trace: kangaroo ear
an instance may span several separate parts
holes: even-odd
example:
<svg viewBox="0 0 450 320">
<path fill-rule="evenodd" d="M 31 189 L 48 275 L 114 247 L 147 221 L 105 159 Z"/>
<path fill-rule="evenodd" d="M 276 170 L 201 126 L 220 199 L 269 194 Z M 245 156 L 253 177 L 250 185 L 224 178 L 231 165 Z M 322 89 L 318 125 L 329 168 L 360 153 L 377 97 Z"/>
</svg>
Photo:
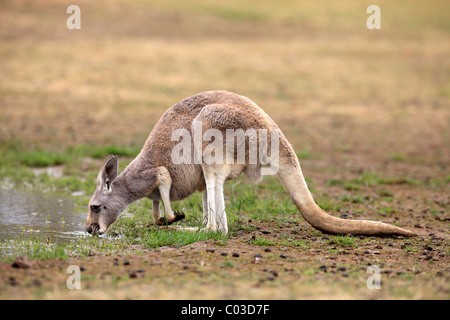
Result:
<svg viewBox="0 0 450 320">
<path fill-rule="evenodd" d="M 114 155 L 109 155 L 104 162 L 104 163 L 98 177 L 98 180 L 104 188 L 105 187 L 109 192 L 112 182 L 114 181 L 118 174 L 118 156 Z"/>
</svg>

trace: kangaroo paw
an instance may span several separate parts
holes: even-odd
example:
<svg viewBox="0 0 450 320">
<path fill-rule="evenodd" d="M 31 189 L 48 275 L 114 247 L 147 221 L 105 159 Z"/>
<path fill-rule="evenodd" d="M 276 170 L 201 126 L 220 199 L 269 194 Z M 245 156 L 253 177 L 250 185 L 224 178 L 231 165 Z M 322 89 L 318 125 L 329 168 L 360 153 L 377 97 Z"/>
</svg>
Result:
<svg viewBox="0 0 450 320">
<path fill-rule="evenodd" d="M 172 222 L 172 223 L 178 221 L 185 219 L 185 214 L 183 212 L 179 211 L 175 211 L 174 213 L 175 217 L 173 221 Z"/>
<path fill-rule="evenodd" d="M 172 220 L 168 220 L 164 217 L 160 217 L 156 222 L 155 220 L 155 225 L 169 225 L 177 221 L 179 221 L 185 219 L 185 215 L 183 212 L 179 211 L 175 211 L 174 213 L 174 217 Z"/>
<path fill-rule="evenodd" d="M 168 224 L 165 218 L 163 217 L 161 217 L 153 223 L 156 225 L 160 225 L 159 226 L 163 225 L 167 225 Z"/>
</svg>

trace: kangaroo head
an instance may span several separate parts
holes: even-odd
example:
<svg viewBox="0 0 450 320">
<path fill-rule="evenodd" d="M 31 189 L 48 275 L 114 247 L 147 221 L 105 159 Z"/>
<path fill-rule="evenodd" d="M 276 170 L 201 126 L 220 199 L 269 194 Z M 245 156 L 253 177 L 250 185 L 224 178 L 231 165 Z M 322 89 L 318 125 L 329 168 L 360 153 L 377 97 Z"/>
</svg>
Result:
<svg viewBox="0 0 450 320">
<path fill-rule="evenodd" d="M 97 187 L 89 203 L 89 211 L 86 222 L 86 231 L 91 234 L 102 234 L 106 232 L 111 224 L 116 221 L 122 211 L 125 209 L 126 205 L 121 194 L 116 178 L 118 174 L 118 157 L 115 155 L 109 155 L 105 161 L 97 177 Z"/>
</svg>

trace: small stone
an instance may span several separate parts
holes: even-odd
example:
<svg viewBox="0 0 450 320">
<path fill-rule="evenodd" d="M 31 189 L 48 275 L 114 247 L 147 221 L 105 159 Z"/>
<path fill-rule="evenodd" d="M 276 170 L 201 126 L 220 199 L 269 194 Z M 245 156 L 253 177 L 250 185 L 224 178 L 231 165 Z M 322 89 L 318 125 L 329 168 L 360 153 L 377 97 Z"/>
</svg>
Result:
<svg viewBox="0 0 450 320">
<path fill-rule="evenodd" d="M 266 248 L 265 247 L 264 252 L 268 253 L 266 252 L 271 252 L 271 249 L 270 248 Z"/>
<path fill-rule="evenodd" d="M 226 252 L 221 252 L 221 256 L 228 256 L 228 253 Z"/>
<path fill-rule="evenodd" d="M 232 255 L 232 257 L 236 257 L 236 258 L 240 256 L 239 253 L 235 252 L 233 252 Z"/>
<path fill-rule="evenodd" d="M 11 286 L 17 286 L 19 284 L 15 278 L 16 277 L 10 276 L 8 279 L 7 284 L 9 284 Z"/>
<path fill-rule="evenodd" d="M 17 257 L 12 264 L 12 267 L 15 268 L 23 269 L 27 269 L 31 268 L 31 264 L 27 257 L 25 256 L 21 256 L 23 257 Z"/>
<path fill-rule="evenodd" d="M 39 279 L 35 278 L 33 279 L 32 280 L 32 284 L 37 287 L 40 287 L 41 285 L 41 281 Z"/>
<path fill-rule="evenodd" d="M 206 252 L 210 253 L 214 253 L 216 251 L 213 249 L 206 249 Z"/>
<path fill-rule="evenodd" d="M 287 258 L 287 256 L 283 254 L 279 254 L 281 255 L 278 257 L 285 259 Z"/>
</svg>

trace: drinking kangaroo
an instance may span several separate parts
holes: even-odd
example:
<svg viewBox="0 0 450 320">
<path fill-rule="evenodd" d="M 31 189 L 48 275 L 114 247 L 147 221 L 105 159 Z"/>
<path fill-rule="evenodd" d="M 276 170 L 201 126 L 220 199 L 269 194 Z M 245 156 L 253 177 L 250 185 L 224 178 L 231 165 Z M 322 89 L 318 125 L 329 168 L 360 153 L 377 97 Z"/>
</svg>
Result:
<svg viewBox="0 0 450 320">
<path fill-rule="evenodd" d="M 328 214 L 315 203 L 303 176 L 298 159 L 292 147 L 273 120 L 258 106 L 248 98 L 225 91 L 210 91 L 197 94 L 181 101 L 166 111 L 155 126 L 138 156 L 118 176 L 118 157 L 112 154 L 106 159 L 97 177 L 97 187 L 89 203 L 89 212 L 86 224 L 86 231 L 92 234 L 103 234 L 129 204 L 141 198 L 147 197 L 153 201 L 153 216 L 156 224 L 170 224 L 184 218 L 184 214 L 171 210 L 171 201 L 182 200 L 197 191 L 202 191 L 203 207 L 203 218 L 206 223 L 205 229 L 228 233 L 223 190 L 224 181 L 236 178 L 242 172 L 254 182 L 260 181 L 269 157 L 262 149 L 269 149 L 275 144 L 277 145 L 276 174 L 304 219 L 315 228 L 328 234 L 353 234 L 383 236 L 390 235 L 412 236 L 416 233 L 391 225 L 374 221 L 341 219 Z M 204 137 L 200 143 L 184 141 L 178 157 L 173 157 L 174 149 L 180 148 L 181 135 L 174 138 L 173 132 L 185 133 L 183 141 L 199 132 L 214 132 L 208 139 Z M 226 134 L 231 129 L 246 133 L 244 140 L 235 142 Z M 264 132 L 268 132 L 277 140 L 261 139 Z M 164 218 L 160 212 L 160 201 L 164 204 Z M 245 148 L 244 156 L 233 150 Z M 251 157 L 255 150 L 259 150 L 259 157 Z M 222 141 L 220 136 L 229 138 Z"/>
</svg>

